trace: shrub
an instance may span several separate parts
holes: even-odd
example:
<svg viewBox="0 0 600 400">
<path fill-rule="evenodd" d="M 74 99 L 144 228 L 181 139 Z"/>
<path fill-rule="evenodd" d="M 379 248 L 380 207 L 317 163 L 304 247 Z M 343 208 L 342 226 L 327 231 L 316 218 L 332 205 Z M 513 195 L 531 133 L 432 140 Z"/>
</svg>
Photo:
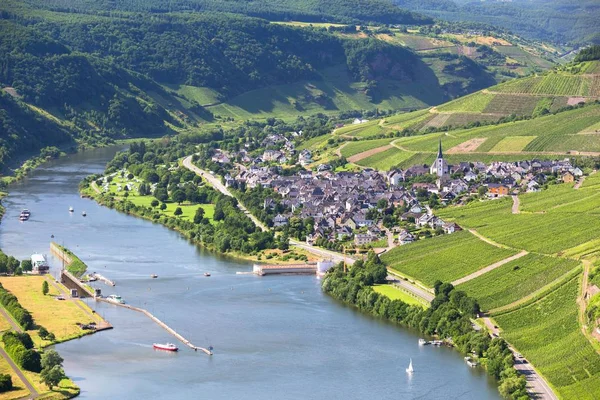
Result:
<svg viewBox="0 0 600 400">
<path fill-rule="evenodd" d="M 10 390 L 13 388 L 12 379 L 10 375 L 8 374 L 0 374 L 0 392 L 5 392 Z"/>
</svg>

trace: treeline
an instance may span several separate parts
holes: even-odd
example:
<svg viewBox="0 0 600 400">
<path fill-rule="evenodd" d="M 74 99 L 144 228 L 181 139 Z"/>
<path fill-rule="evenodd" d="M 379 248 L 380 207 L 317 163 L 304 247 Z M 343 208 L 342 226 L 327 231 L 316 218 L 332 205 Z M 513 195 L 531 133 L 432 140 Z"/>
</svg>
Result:
<svg viewBox="0 0 600 400">
<path fill-rule="evenodd" d="M 593 45 L 582 50 L 577 54 L 574 60 L 576 62 L 580 62 L 596 60 L 600 60 L 600 45 Z"/>
<path fill-rule="evenodd" d="M 64 12 L 96 13 L 111 15 L 116 11 L 127 11 L 161 13 L 182 11 L 187 12 L 193 11 L 198 12 L 216 11 L 241 14 L 273 20 L 295 20 L 311 22 L 332 21 L 346 23 L 362 21 L 395 24 L 424 24 L 433 22 L 430 18 L 401 9 L 386 0 L 331 0 L 318 2 L 301 0 L 256 0 L 251 2 L 243 1 L 197 0 L 176 0 L 167 2 L 160 0 L 139 0 L 124 2 L 116 2 L 108 0 L 75 2 L 67 0 L 51 0 L 47 1 L 29 0 L 28 2 L 38 7 Z"/>
<path fill-rule="evenodd" d="M 479 311 L 479 304 L 463 292 L 455 289 L 450 283 L 435 282 L 435 298 L 428 309 L 417 306 L 411 306 L 399 300 L 393 300 L 374 291 L 371 285 L 386 283 L 387 271 L 385 266 L 374 253 L 370 252 L 366 262 L 359 260 L 352 265 L 347 273 L 343 273 L 343 268 L 340 264 L 329 271 L 322 283 L 322 289 L 334 298 L 354 306 L 363 311 L 399 324 L 416 329 L 425 334 L 449 340 L 463 353 L 471 353 L 480 358 L 489 375 L 498 380 L 500 393 L 507 399 L 528 399 L 525 377 L 518 374 L 513 367 L 514 362 L 512 354 L 506 342 L 499 338 L 492 339 L 484 332 L 477 332 L 472 327 L 471 318 L 476 318 Z"/>
<path fill-rule="evenodd" d="M 179 158 L 193 153 L 195 148 L 192 144 L 178 142 L 177 140 L 158 140 L 151 143 L 142 142 L 132 144 L 128 151 L 119 153 L 108 165 L 106 174 L 111 174 L 125 168 L 129 172 L 142 179 L 144 184 L 155 186 L 152 195 L 156 200 L 153 205 L 147 207 L 137 206 L 126 198 L 116 199 L 114 195 L 106 194 L 96 197 L 100 203 L 118 210 L 152 220 L 177 230 L 193 241 L 206 247 L 223 253 L 236 252 L 252 254 L 265 249 L 275 248 L 278 244 L 271 232 L 263 232 L 238 208 L 236 199 L 222 194 L 203 184 L 202 179 L 194 173 L 183 168 L 172 170 L 164 166 L 177 162 Z M 180 218 L 168 216 L 158 212 L 166 201 L 182 202 L 187 200 L 197 204 L 214 204 L 213 223 L 202 214 L 190 221 Z M 92 175 L 82 182 L 81 189 L 87 188 L 92 181 L 100 177 Z"/>
<path fill-rule="evenodd" d="M 38 373 L 42 370 L 40 354 L 33 349 L 33 342 L 28 333 L 20 333 L 9 331 L 3 334 L 2 339 L 5 351 L 9 354 L 13 361 L 22 368 L 26 370 Z"/>
<path fill-rule="evenodd" d="M 0 302 L 2 305 L 12 316 L 21 326 L 23 329 L 28 330 L 35 328 L 34 320 L 30 313 L 26 309 L 22 307 L 18 301 L 17 297 L 8 291 L 0 284 Z"/>
</svg>

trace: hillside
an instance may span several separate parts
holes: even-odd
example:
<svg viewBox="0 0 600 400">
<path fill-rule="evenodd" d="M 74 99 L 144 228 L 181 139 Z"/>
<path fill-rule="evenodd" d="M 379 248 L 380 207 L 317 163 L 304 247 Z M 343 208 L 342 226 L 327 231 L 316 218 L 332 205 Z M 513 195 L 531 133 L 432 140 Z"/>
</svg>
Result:
<svg viewBox="0 0 600 400">
<path fill-rule="evenodd" d="M 596 21 L 600 18 L 600 7 L 597 1 L 591 0 L 583 0 L 575 2 L 566 2 L 559 0 L 525 0 L 503 1 L 487 1 L 475 2 L 468 0 L 445 0 L 441 1 L 403 0 L 393 0 L 398 6 L 448 21 L 457 22 L 472 22 L 474 30 L 485 29 L 485 25 L 495 25 L 514 32 L 519 35 L 532 39 L 562 43 L 569 42 L 575 45 L 583 45 L 592 42 L 598 43 L 600 39 L 596 25 Z"/>
</svg>

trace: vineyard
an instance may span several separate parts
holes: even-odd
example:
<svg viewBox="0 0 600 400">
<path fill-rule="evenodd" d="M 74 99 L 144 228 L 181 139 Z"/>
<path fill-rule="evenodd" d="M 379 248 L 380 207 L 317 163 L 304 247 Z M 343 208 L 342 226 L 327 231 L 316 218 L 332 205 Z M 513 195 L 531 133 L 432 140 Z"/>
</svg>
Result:
<svg viewBox="0 0 600 400">
<path fill-rule="evenodd" d="M 511 343 L 541 372 L 564 399 L 573 400 L 597 399 L 600 392 L 600 358 L 593 347 L 581 333 L 577 318 L 577 305 L 578 279 L 574 279 L 537 302 L 513 312 L 495 317 L 496 321 L 503 329 L 503 336 Z"/>
<path fill-rule="evenodd" d="M 350 142 L 344 145 L 344 146 L 341 150 L 341 155 L 347 158 L 354 155 L 370 150 L 383 146 L 387 145 L 394 139 L 378 139 L 374 140 L 367 140 L 355 142 Z"/>
<path fill-rule="evenodd" d="M 456 233 L 418 241 L 408 245 L 396 247 L 380 257 L 388 266 L 429 286 L 433 285 L 437 279 L 447 282 L 463 277 L 496 262 L 516 254 L 516 251 L 495 247 L 479 239 L 466 230 Z"/>
<path fill-rule="evenodd" d="M 483 111 L 485 113 L 493 113 L 507 115 L 513 114 L 518 115 L 531 115 L 535 109 L 540 98 L 535 96 L 520 96 L 508 94 L 497 94 L 496 93 Z"/>
<path fill-rule="evenodd" d="M 551 255 L 559 254 L 564 251 L 597 240 L 600 224 L 598 205 L 599 196 L 597 190 L 587 189 L 573 190 L 570 184 L 556 186 L 542 192 L 522 195 L 522 214 L 511 214 L 512 201 L 509 197 L 491 202 L 475 202 L 463 207 L 457 207 L 440 210 L 438 214 L 444 219 L 455 220 L 459 225 L 471 228 L 499 243 L 519 249 Z M 527 210 L 536 210 L 535 214 Z"/>
<path fill-rule="evenodd" d="M 536 138 L 536 136 L 509 136 L 501 139 L 490 151 L 493 152 L 518 152 L 523 150 L 530 142 Z"/>
<path fill-rule="evenodd" d="M 557 72 L 552 72 L 542 76 L 536 76 L 514 80 L 490 88 L 490 91 L 495 92 L 523 94 L 547 95 L 570 96 L 585 96 L 590 97 L 600 96 L 600 77 L 595 75 L 574 75 Z"/>
<path fill-rule="evenodd" d="M 441 112 L 463 112 L 480 113 L 484 111 L 488 105 L 494 98 L 494 94 L 485 93 L 480 91 L 454 100 L 437 107 L 437 110 Z"/>
<path fill-rule="evenodd" d="M 395 116 L 385 118 L 382 124 L 385 128 L 397 130 L 410 129 L 417 130 L 426 124 L 430 120 L 435 117 L 435 114 L 429 112 L 428 108 L 427 110 L 414 111 L 414 112 L 395 115 Z"/>
<path fill-rule="evenodd" d="M 349 125 L 336 129 L 335 133 L 338 135 L 349 136 L 363 136 L 363 132 L 368 132 L 372 130 L 382 132 L 380 131 L 379 120 L 374 120 L 365 123 L 359 124 L 353 124 Z"/>
<path fill-rule="evenodd" d="M 459 285 L 459 289 L 478 300 L 483 310 L 488 310 L 510 304 L 528 295 L 550 283 L 578 266 L 577 261 L 532 254 L 528 254 L 524 257 L 517 259 L 465 283 Z"/>
<path fill-rule="evenodd" d="M 363 159 L 357 162 L 357 164 L 363 166 L 373 168 L 378 170 L 387 171 L 396 166 L 400 164 L 404 161 L 410 158 L 412 154 L 407 152 L 402 151 L 396 148 L 392 148 Z"/>
</svg>

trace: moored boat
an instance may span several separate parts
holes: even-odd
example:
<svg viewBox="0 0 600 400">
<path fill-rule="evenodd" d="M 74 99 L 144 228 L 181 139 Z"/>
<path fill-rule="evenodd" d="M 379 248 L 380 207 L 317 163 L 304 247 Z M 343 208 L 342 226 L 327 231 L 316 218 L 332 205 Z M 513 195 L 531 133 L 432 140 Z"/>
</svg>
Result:
<svg viewBox="0 0 600 400">
<path fill-rule="evenodd" d="M 44 255 L 40 254 L 33 254 L 31 257 L 32 268 L 32 272 L 34 273 L 43 274 L 48 272 L 49 270 L 49 266 Z"/>
<path fill-rule="evenodd" d="M 71 205 L 69 208 L 69 212 L 74 212 L 74 209 Z"/>
<path fill-rule="evenodd" d="M 153 343 L 153 348 L 161 350 L 172 351 L 174 352 L 178 351 L 178 347 L 174 344 L 170 343 L 163 344 L 157 343 Z"/>
<path fill-rule="evenodd" d="M 84 217 L 88 214 L 84 211 L 82 213 L 83 218 Z"/>
<path fill-rule="evenodd" d="M 422 338 L 421 337 L 418 341 L 419 345 L 426 345 L 430 344 L 430 342 Z"/>
<path fill-rule="evenodd" d="M 106 297 L 106 300 L 113 303 L 118 304 L 125 304 L 125 301 L 120 297 L 122 296 L 114 295 L 114 294 Z"/>
<path fill-rule="evenodd" d="M 209 277 L 212 275 L 208 272 L 206 272 L 205 271 L 204 276 Z"/>
</svg>

